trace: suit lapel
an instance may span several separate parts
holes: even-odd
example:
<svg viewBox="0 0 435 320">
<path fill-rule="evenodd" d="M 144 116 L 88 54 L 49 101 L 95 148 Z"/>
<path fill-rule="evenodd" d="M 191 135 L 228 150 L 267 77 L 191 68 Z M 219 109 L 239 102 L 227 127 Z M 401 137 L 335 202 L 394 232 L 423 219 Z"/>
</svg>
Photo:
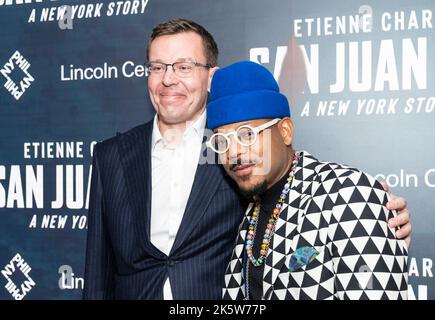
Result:
<svg viewBox="0 0 435 320">
<path fill-rule="evenodd" d="M 245 241 L 249 224 L 252 214 L 252 210 L 254 206 L 254 203 L 250 203 L 246 211 L 245 216 L 239 228 L 238 232 L 238 236 L 236 240 L 236 245 L 234 249 L 229 263 L 226 270 L 225 275 L 225 285 L 223 295 L 224 300 L 243 300 L 246 296 L 244 282 L 245 284 L 243 265 L 243 257 L 245 253 Z"/>
<path fill-rule="evenodd" d="M 222 175 L 221 168 L 216 164 L 209 164 L 199 164 L 197 168 L 194 180 L 182 221 L 178 230 L 174 244 L 172 248 L 171 253 L 176 251 L 180 246 L 193 231 L 205 213 L 214 195 L 222 182 Z"/>
<path fill-rule="evenodd" d="M 151 194 L 151 151 L 152 121 L 138 128 L 138 129 L 119 136 L 119 148 L 121 161 L 123 168 L 126 183 L 130 206 L 134 212 L 136 230 L 140 240 L 140 244 L 154 252 L 156 255 L 160 255 L 157 249 L 151 245 L 150 238 Z"/>
</svg>

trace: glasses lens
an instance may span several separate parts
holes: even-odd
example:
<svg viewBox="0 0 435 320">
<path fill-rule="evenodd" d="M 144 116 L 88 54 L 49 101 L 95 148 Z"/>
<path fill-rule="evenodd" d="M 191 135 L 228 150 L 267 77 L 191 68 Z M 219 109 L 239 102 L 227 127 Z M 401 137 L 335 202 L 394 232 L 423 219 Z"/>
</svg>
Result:
<svg viewBox="0 0 435 320">
<path fill-rule="evenodd" d="M 237 131 L 237 138 L 242 145 L 250 145 L 254 143 L 255 139 L 255 133 L 251 128 L 247 127 L 240 127 Z"/>
<path fill-rule="evenodd" d="M 173 64 L 176 73 L 183 76 L 188 75 L 192 73 L 194 67 L 194 63 L 190 62 L 178 62 Z"/>
<path fill-rule="evenodd" d="M 148 64 L 148 69 L 150 73 L 160 74 L 161 73 L 165 71 L 166 67 L 166 65 L 165 64 L 153 62 Z"/>
<path fill-rule="evenodd" d="M 218 134 L 216 134 L 212 136 L 211 141 L 211 145 L 214 146 L 215 150 L 219 153 L 221 153 L 226 152 L 226 151 L 228 147 L 228 141 L 226 137 L 225 136 Z"/>
</svg>

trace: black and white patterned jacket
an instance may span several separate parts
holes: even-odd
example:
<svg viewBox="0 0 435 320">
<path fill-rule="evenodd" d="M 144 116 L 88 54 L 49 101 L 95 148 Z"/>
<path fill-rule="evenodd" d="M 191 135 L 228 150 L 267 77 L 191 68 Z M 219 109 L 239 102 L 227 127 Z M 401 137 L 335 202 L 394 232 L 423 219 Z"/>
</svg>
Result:
<svg viewBox="0 0 435 320">
<path fill-rule="evenodd" d="M 407 299 L 407 251 L 405 241 L 395 238 L 395 230 L 388 227 L 387 220 L 397 214 L 385 207 L 388 197 L 381 184 L 372 177 L 356 169 L 333 163 L 321 162 L 304 150 L 298 163 L 288 196 L 276 223 L 275 230 L 266 259 L 263 277 L 263 299 L 299 300 L 308 299 L 376 299 Z M 243 270 L 245 236 L 254 205 L 250 204 L 240 227 L 234 250 L 226 271 L 223 293 L 224 299 L 245 299 L 245 277 Z M 289 267 L 293 256 L 305 248 L 314 248 L 318 254 L 314 259 L 297 269 Z"/>
</svg>

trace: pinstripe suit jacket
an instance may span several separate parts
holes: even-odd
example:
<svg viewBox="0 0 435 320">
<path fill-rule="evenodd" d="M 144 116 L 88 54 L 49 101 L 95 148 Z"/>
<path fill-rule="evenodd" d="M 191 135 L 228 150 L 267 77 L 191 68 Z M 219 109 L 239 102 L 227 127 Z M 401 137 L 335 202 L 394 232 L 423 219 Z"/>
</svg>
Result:
<svg viewBox="0 0 435 320">
<path fill-rule="evenodd" d="M 243 214 L 243 210 L 237 192 L 237 188 L 218 165 L 208 164 L 198 165 L 192 188 L 181 224 L 169 257 L 158 250 L 150 241 L 151 187 L 151 137 L 153 125 L 152 121 L 96 145 L 94 151 L 92 180 L 88 218 L 88 232 L 86 257 L 84 299 L 163 299 L 163 283 L 169 275 L 174 299 L 220 299 L 225 271 Z"/>
</svg>

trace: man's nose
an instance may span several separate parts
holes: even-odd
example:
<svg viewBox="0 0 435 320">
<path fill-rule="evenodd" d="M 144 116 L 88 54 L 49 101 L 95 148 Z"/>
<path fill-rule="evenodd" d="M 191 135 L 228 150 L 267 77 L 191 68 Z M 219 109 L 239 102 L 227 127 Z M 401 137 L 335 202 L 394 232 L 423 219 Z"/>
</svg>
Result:
<svg viewBox="0 0 435 320">
<path fill-rule="evenodd" d="M 165 86 L 169 86 L 177 84 L 179 80 L 174 71 L 172 67 L 173 66 L 167 66 L 167 68 L 163 75 L 162 82 Z"/>
<path fill-rule="evenodd" d="M 247 148 L 243 146 L 238 143 L 236 138 L 234 136 L 230 136 L 229 138 L 229 142 L 228 157 L 230 161 L 237 161 L 237 160 L 241 155 L 245 153 L 246 149 Z"/>
</svg>

